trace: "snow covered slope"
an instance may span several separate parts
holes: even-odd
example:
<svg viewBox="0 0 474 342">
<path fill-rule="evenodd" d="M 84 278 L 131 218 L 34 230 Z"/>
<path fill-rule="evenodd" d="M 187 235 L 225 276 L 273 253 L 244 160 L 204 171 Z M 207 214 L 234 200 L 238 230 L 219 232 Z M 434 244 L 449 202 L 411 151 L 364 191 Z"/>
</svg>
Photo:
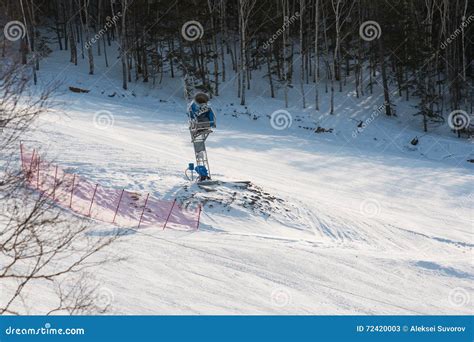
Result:
<svg viewBox="0 0 474 342">
<path fill-rule="evenodd" d="M 42 76 L 53 75 L 63 80 L 62 90 L 72 85 L 92 89 L 89 94 L 68 93 L 61 97 L 62 109 L 41 119 L 35 132 L 25 143 L 41 146 L 50 159 L 104 185 L 148 192 L 160 198 L 194 198 L 205 204 L 200 230 L 186 233 L 154 227 L 123 230 L 122 244 L 113 252 L 127 257 L 126 261 L 97 270 L 96 277 L 113 296 L 113 313 L 136 314 L 472 314 L 474 268 L 472 264 L 473 238 L 473 185 L 472 142 L 433 134 L 421 136 L 409 120 L 403 121 L 403 105 L 398 106 L 398 118 L 389 120 L 381 115 L 360 133 L 356 123 L 369 117 L 380 100 L 377 95 L 370 101 L 338 98 L 337 115 L 316 115 L 314 109 L 299 110 L 296 101 L 291 108 L 292 124 L 287 130 L 276 130 L 270 125 L 269 114 L 283 107 L 280 101 L 250 95 L 248 109 L 236 105 L 231 80 L 222 89 L 223 95 L 212 100 L 218 114 L 218 129 L 209 137 L 207 146 L 214 178 L 223 182 L 250 181 L 249 186 L 219 185 L 214 192 L 202 189 L 184 179 L 183 171 L 193 159 L 180 80 L 152 91 L 147 85 L 125 92 L 118 88 L 114 69 L 88 77 L 84 65 L 59 71 L 54 61 L 68 58 L 56 52 L 42 67 Z M 106 234 L 120 228 L 97 223 L 91 234 Z M 333 132 L 315 134 L 314 127 L 333 128 Z M 409 144 L 415 136 L 420 138 L 417 146 Z"/>
</svg>

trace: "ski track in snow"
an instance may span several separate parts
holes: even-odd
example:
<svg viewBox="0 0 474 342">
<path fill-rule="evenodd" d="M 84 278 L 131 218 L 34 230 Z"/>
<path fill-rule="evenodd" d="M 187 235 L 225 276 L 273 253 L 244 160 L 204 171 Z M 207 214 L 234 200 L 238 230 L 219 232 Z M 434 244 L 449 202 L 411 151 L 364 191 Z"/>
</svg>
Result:
<svg viewBox="0 0 474 342">
<path fill-rule="evenodd" d="M 163 231 L 158 227 L 124 229 L 120 250 L 127 259 L 119 265 L 105 265 L 95 273 L 101 283 L 114 293 L 113 313 L 122 314 L 471 314 L 472 310 L 474 270 L 472 264 L 473 232 L 472 227 L 472 166 L 462 162 L 466 151 L 473 151 L 470 143 L 444 137 L 424 137 L 436 141 L 431 148 L 424 148 L 419 154 L 383 139 L 384 135 L 406 140 L 411 133 L 404 135 L 389 124 L 376 123 L 357 141 L 347 141 L 344 124 L 335 134 L 311 135 L 294 127 L 286 133 L 271 129 L 264 118 L 249 127 L 245 118 L 235 118 L 218 112 L 218 127 L 208 140 L 207 146 L 214 178 L 226 181 L 248 180 L 273 195 L 282 199 L 295 210 L 285 214 L 265 216 L 247 211 L 226 211 L 205 207 L 200 230 L 193 232 Z M 65 115 L 60 112 L 49 114 L 38 122 L 38 129 L 25 143 L 32 147 L 40 146 L 49 159 L 103 185 L 149 193 L 160 198 L 171 199 L 188 183 L 183 176 L 183 169 L 194 159 L 184 116 L 185 104 L 179 100 L 156 104 L 150 99 L 112 99 L 92 93 L 85 95 L 65 95 Z M 114 114 L 114 125 L 102 130 L 93 122 L 94 113 L 106 109 Z M 471 296 L 467 305 L 458 307 L 449 300 L 451 292 L 460 286 Z M 120 229 L 96 221 L 90 234 L 108 234 Z M 371 132 L 381 127 L 383 131 L 376 142 Z M 376 211 L 375 215 L 364 213 L 371 204 Z"/>
</svg>

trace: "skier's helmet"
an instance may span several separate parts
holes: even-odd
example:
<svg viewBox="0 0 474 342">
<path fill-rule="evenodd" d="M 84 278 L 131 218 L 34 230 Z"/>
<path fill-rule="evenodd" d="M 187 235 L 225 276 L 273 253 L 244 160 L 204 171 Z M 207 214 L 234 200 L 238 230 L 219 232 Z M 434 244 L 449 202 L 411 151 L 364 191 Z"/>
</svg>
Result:
<svg viewBox="0 0 474 342">
<path fill-rule="evenodd" d="M 200 92 L 195 95 L 194 100 L 199 104 L 206 104 L 209 100 L 209 96 L 207 94 Z"/>
</svg>

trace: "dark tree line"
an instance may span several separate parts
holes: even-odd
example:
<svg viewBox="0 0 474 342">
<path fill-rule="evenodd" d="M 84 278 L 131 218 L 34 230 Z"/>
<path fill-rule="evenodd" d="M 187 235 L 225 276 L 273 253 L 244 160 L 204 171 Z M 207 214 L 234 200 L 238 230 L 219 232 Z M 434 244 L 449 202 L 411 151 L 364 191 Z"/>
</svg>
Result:
<svg viewBox="0 0 474 342">
<path fill-rule="evenodd" d="M 243 106 L 246 102 L 246 92 L 250 90 L 257 71 L 265 76 L 271 98 L 283 94 L 288 107 L 288 88 L 297 87 L 301 88 L 301 107 L 312 105 L 318 111 L 323 92 L 330 100 L 330 114 L 334 113 L 334 96 L 336 92 L 355 91 L 357 97 L 371 95 L 377 86 L 383 89 L 385 115 L 396 115 L 393 100 L 394 95 L 409 100 L 414 96 L 418 101 L 418 112 L 427 131 L 429 122 L 443 121 L 451 110 L 463 110 L 472 114 L 474 98 L 473 63 L 474 2 L 467 0 L 400 0 L 388 1 L 366 0 L 185 0 L 172 1 L 156 0 L 31 0 L 13 1 L 3 0 L 2 7 L 8 18 L 25 21 L 28 33 L 22 40 L 23 63 L 30 61 L 38 70 L 40 53 L 45 49 L 38 29 L 47 27 L 54 33 L 57 49 L 70 51 L 70 62 L 76 64 L 80 57 L 89 61 L 89 74 L 94 74 L 94 58 L 104 58 L 106 66 L 113 64 L 109 51 L 119 49 L 123 88 L 127 89 L 130 82 L 149 82 L 153 84 L 162 82 L 163 76 L 180 77 L 184 74 L 192 78 L 195 86 L 218 97 L 221 83 L 234 77 L 238 80 L 235 92 Z M 368 25 L 367 32 L 360 30 L 370 21 L 376 24 Z M 305 85 L 315 86 L 311 92 L 305 91 Z M 186 32 L 184 24 L 191 25 Z"/>
</svg>

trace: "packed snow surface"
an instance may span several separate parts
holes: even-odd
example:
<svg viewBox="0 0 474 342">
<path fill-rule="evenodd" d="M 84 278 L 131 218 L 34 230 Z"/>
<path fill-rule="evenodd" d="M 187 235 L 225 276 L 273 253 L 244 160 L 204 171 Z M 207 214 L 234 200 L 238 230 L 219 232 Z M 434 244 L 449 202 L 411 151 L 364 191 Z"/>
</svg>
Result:
<svg viewBox="0 0 474 342">
<path fill-rule="evenodd" d="M 263 80 L 248 98 L 248 108 L 238 105 L 232 79 L 221 87 L 221 96 L 211 99 L 218 116 L 217 127 L 208 139 L 207 146 L 213 178 L 220 183 L 209 187 L 200 187 L 185 179 L 184 170 L 194 157 L 187 126 L 181 81 L 168 79 L 166 86 L 131 83 L 128 92 L 120 89 L 120 70 L 117 63 L 108 70 L 89 77 L 85 60 L 80 66 L 66 65 L 67 53 L 55 53 L 43 62 L 39 79 L 49 83 L 48 75 L 61 81 L 58 109 L 38 120 L 36 130 L 24 143 L 36 147 L 62 166 L 105 186 L 149 193 L 158 198 L 169 199 L 178 198 L 184 203 L 204 205 L 199 230 L 186 232 L 156 227 L 126 228 L 95 222 L 91 234 L 106 234 L 122 230 L 120 246 L 109 248 L 109 252 L 126 257 L 125 261 L 95 269 L 95 276 L 102 286 L 113 294 L 112 313 L 123 314 L 472 314 L 474 268 L 472 264 L 473 236 L 473 186 L 472 141 L 456 138 L 454 134 L 420 133 L 421 119 L 404 114 L 409 105 L 398 104 L 396 119 L 372 114 L 382 100 L 379 94 L 363 99 L 337 94 L 335 115 L 326 114 L 328 96 L 321 85 L 321 109 L 318 113 L 312 107 L 302 110 L 297 95 L 290 104 L 291 126 L 282 130 L 273 129 L 269 114 L 285 107 L 282 101 L 268 98 Z M 70 85 L 91 90 L 87 95 L 67 91 Z M 371 117 L 375 119 L 362 130 L 356 124 Z M 331 131 L 314 133 L 318 126 Z M 416 136 L 420 139 L 416 146 L 409 143 Z"/>
</svg>

